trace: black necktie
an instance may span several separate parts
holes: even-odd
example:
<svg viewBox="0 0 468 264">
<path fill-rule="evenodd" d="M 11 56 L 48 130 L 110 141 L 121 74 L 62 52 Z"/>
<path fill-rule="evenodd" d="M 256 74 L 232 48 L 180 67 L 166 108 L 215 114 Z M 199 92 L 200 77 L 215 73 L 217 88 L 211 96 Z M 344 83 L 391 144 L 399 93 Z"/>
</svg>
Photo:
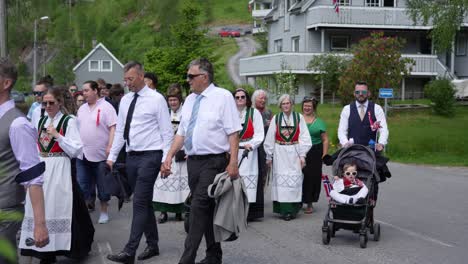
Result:
<svg viewBox="0 0 468 264">
<path fill-rule="evenodd" d="M 126 120 L 124 131 L 124 138 L 127 142 L 127 145 L 130 146 L 129 134 L 131 122 L 132 120 L 135 107 L 138 95 L 139 94 L 135 93 L 134 97 L 129 107 L 127 115 Z"/>
</svg>

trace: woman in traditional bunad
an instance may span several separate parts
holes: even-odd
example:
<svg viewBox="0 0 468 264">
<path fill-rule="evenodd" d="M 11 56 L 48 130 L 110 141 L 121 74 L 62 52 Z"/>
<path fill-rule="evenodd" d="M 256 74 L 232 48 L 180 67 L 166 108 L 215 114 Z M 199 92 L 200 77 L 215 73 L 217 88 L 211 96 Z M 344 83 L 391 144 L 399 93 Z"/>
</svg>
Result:
<svg viewBox="0 0 468 264">
<path fill-rule="evenodd" d="M 55 87 L 48 90 L 48 94 L 44 95 L 42 104 L 48 114 L 42 117 L 35 126 L 38 130 L 38 146 L 41 160 L 46 162 L 46 170 L 44 174 L 44 189 L 46 216 L 46 224 L 49 231 L 50 244 L 42 248 L 26 246 L 26 239 L 32 237 L 33 228 L 31 202 L 27 197 L 25 205 L 25 216 L 23 221 L 20 242 L 21 254 L 27 256 L 33 256 L 41 259 L 40 264 L 56 262 L 56 255 L 62 255 L 78 259 L 85 257 L 91 249 L 94 233 L 94 229 L 85 204 L 76 181 L 71 174 L 71 164 L 70 159 L 78 156 L 82 149 L 82 145 L 75 117 L 69 115 L 64 97 L 65 88 Z"/>
<path fill-rule="evenodd" d="M 153 196 L 153 206 L 156 211 L 162 212 L 158 218 L 158 223 L 165 223 L 168 219 L 168 211 L 176 214 L 176 220 L 178 221 L 182 220 L 182 214 L 185 208 L 184 206 L 184 202 L 189 194 L 187 165 L 185 152 L 181 149 L 175 156 L 172 162 L 171 176 L 166 178 L 157 177 L 154 187 Z M 177 84 L 173 84 L 168 88 L 167 98 L 170 110 L 171 121 L 173 125 L 174 133 L 176 133 L 181 119 L 182 100 L 182 92 L 180 86 Z"/>
<path fill-rule="evenodd" d="M 267 165 L 272 167 L 272 191 L 273 211 L 280 214 L 284 220 L 288 221 L 294 218 L 302 205 L 302 191 L 303 175 L 301 170 L 305 165 L 305 157 L 312 145 L 310 136 L 303 116 L 299 113 L 293 111 L 293 102 L 288 94 L 284 94 L 279 99 L 279 105 L 281 112 L 273 117 L 271 122 L 265 139 L 264 146 L 267 157 Z"/>
<path fill-rule="evenodd" d="M 259 189 L 258 175 L 259 177 L 258 156 L 258 148 L 264 140 L 264 135 L 263 120 L 259 111 L 252 107 L 252 103 L 249 95 L 246 90 L 239 88 L 233 93 L 239 114 L 239 118 L 243 128 L 240 132 L 239 136 L 240 140 L 240 146 L 249 150 L 248 156 L 243 160 L 241 165 L 239 168 L 239 174 L 243 180 L 246 188 L 249 205 L 249 211 L 247 219 L 251 221 L 257 218 L 263 217 L 263 200 L 261 206 L 261 214 L 258 213 L 259 208 L 256 204 L 256 199 L 259 190 L 263 197 L 263 190 L 262 185 Z M 238 161 L 242 159 L 243 150 L 241 149 L 238 154 Z"/>
</svg>

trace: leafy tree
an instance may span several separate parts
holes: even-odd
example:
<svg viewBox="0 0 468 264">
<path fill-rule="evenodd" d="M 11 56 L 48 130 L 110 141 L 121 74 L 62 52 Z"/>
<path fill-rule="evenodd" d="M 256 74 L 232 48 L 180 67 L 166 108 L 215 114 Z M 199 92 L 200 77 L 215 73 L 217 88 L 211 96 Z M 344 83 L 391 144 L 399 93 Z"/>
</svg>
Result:
<svg viewBox="0 0 468 264">
<path fill-rule="evenodd" d="M 298 92 L 297 76 L 292 73 L 291 69 L 284 60 L 281 63 L 281 71 L 274 73 L 273 78 L 274 76 L 275 85 L 268 89 L 270 93 L 275 95 L 279 98 L 283 94 L 289 94 L 294 100 L 295 96 Z"/>
<path fill-rule="evenodd" d="M 172 83 L 178 83 L 182 85 L 186 85 L 186 76 L 187 66 L 194 58 L 204 57 L 211 60 L 211 47 L 205 34 L 205 30 L 200 29 L 200 20 L 199 22 L 200 9 L 189 0 L 183 2 L 182 14 L 179 21 L 170 28 L 170 40 L 169 45 L 157 45 L 145 54 L 144 64 L 147 71 L 155 72 L 159 78 L 161 90 L 165 91 L 168 85 Z"/>
<path fill-rule="evenodd" d="M 408 15 L 410 16 L 415 23 L 422 21 L 424 25 L 431 24 L 433 25 L 433 29 L 431 30 L 430 35 L 433 40 L 435 49 L 439 51 L 444 51 L 451 50 L 452 44 L 455 38 L 456 34 L 459 30 L 464 18 L 467 14 L 468 8 L 468 0 L 407 0 Z"/>
<path fill-rule="evenodd" d="M 411 58 L 401 58 L 401 50 L 404 44 L 404 40 L 396 37 L 384 37 L 382 32 L 374 32 L 368 37 L 363 39 L 352 48 L 353 57 L 349 65 L 346 69 L 340 81 L 339 94 L 343 104 L 353 99 L 354 85 L 356 81 L 367 81 L 371 94 L 378 95 L 378 89 L 384 87 L 400 88 L 400 84 L 404 77 L 408 75 L 412 67 L 416 63 Z"/>
<path fill-rule="evenodd" d="M 432 106 L 435 113 L 439 115 L 451 117 L 454 113 L 455 95 L 456 91 L 454 86 L 450 80 L 444 79 L 440 79 L 438 80 L 434 80 L 430 82 L 425 86 L 424 91 L 426 96 L 431 100 L 433 104 Z"/>
<path fill-rule="evenodd" d="M 340 54 L 323 54 L 318 56 L 314 56 L 312 60 L 309 63 L 307 69 L 318 72 L 319 73 L 314 75 L 314 78 L 317 83 L 321 83 L 323 79 L 324 88 L 332 93 L 334 103 L 335 99 L 335 95 L 338 90 L 340 84 L 340 80 L 341 76 L 345 70 L 348 66 L 349 62 L 349 58 L 345 57 Z"/>
</svg>

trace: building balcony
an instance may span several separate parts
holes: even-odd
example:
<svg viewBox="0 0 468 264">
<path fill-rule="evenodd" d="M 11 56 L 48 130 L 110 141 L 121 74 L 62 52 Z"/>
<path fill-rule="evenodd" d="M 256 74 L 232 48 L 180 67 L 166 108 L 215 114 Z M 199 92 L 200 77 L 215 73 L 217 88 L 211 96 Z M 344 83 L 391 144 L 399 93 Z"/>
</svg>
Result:
<svg viewBox="0 0 468 264">
<path fill-rule="evenodd" d="M 282 52 L 280 53 L 276 53 L 240 59 L 239 70 L 241 76 L 249 77 L 271 75 L 282 70 L 281 66 L 283 62 L 292 73 L 299 74 L 313 74 L 318 72 L 310 71 L 307 68 L 310 60 L 315 56 L 321 55 L 323 53 L 302 53 Z M 446 67 L 439 61 L 436 55 L 403 54 L 402 57 L 412 58 L 415 62 L 410 75 L 415 76 L 444 76 L 453 79 Z M 337 54 L 337 56 L 342 56 L 351 57 L 351 54 Z"/>
<path fill-rule="evenodd" d="M 252 17 L 255 18 L 262 18 L 268 15 L 272 10 L 273 9 L 259 9 L 255 10 L 252 10 Z"/>
<path fill-rule="evenodd" d="M 426 26 L 421 23 L 417 23 L 415 24 L 407 14 L 405 8 L 377 7 L 340 6 L 339 13 L 336 13 L 333 6 L 319 6 L 308 9 L 307 14 L 307 28 L 331 27 L 370 28 L 380 29 L 384 28 L 393 29 L 408 29 L 427 30 L 433 28 L 429 25 Z"/>
</svg>

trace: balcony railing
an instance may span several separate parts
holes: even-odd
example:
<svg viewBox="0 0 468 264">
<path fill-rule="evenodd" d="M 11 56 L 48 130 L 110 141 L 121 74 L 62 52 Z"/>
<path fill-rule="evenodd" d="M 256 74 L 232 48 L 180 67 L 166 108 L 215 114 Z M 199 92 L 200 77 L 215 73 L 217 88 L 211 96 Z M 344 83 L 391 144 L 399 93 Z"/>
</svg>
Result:
<svg viewBox="0 0 468 264">
<path fill-rule="evenodd" d="M 252 10 L 252 17 L 257 18 L 262 18 L 264 17 L 270 13 L 272 9 L 260 9 L 256 10 Z"/>
<path fill-rule="evenodd" d="M 289 70 L 290 69 L 292 73 L 301 74 L 311 74 L 316 72 L 308 71 L 307 67 L 311 59 L 315 56 L 321 55 L 323 53 L 296 53 L 282 52 L 280 53 L 276 53 L 246 58 L 241 59 L 239 67 L 241 76 L 251 76 L 270 75 L 276 72 L 280 72 L 283 61 Z M 427 55 L 405 54 L 401 56 L 411 58 L 415 61 L 415 63 L 410 74 L 416 76 L 446 76 L 452 79 L 448 72 L 446 67 L 439 61 L 436 55 Z M 337 56 L 342 56 L 351 57 L 351 54 L 337 54 Z"/>
<path fill-rule="evenodd" d="M 357 27 L 359 26 L 371 28 L 396 28 L 419 29 L 430 29 L 431 25 L 425 26 L 421 23 L 415 24 L 407 14 L 405 8 L 372 7 L 351 7 L 341 6 L 337 14 L 332 6 L 318 6 L 309 9 L 307 15 L 307 28 L 313 28 L 322 26 L 349 27 Z"/>
</svg>

